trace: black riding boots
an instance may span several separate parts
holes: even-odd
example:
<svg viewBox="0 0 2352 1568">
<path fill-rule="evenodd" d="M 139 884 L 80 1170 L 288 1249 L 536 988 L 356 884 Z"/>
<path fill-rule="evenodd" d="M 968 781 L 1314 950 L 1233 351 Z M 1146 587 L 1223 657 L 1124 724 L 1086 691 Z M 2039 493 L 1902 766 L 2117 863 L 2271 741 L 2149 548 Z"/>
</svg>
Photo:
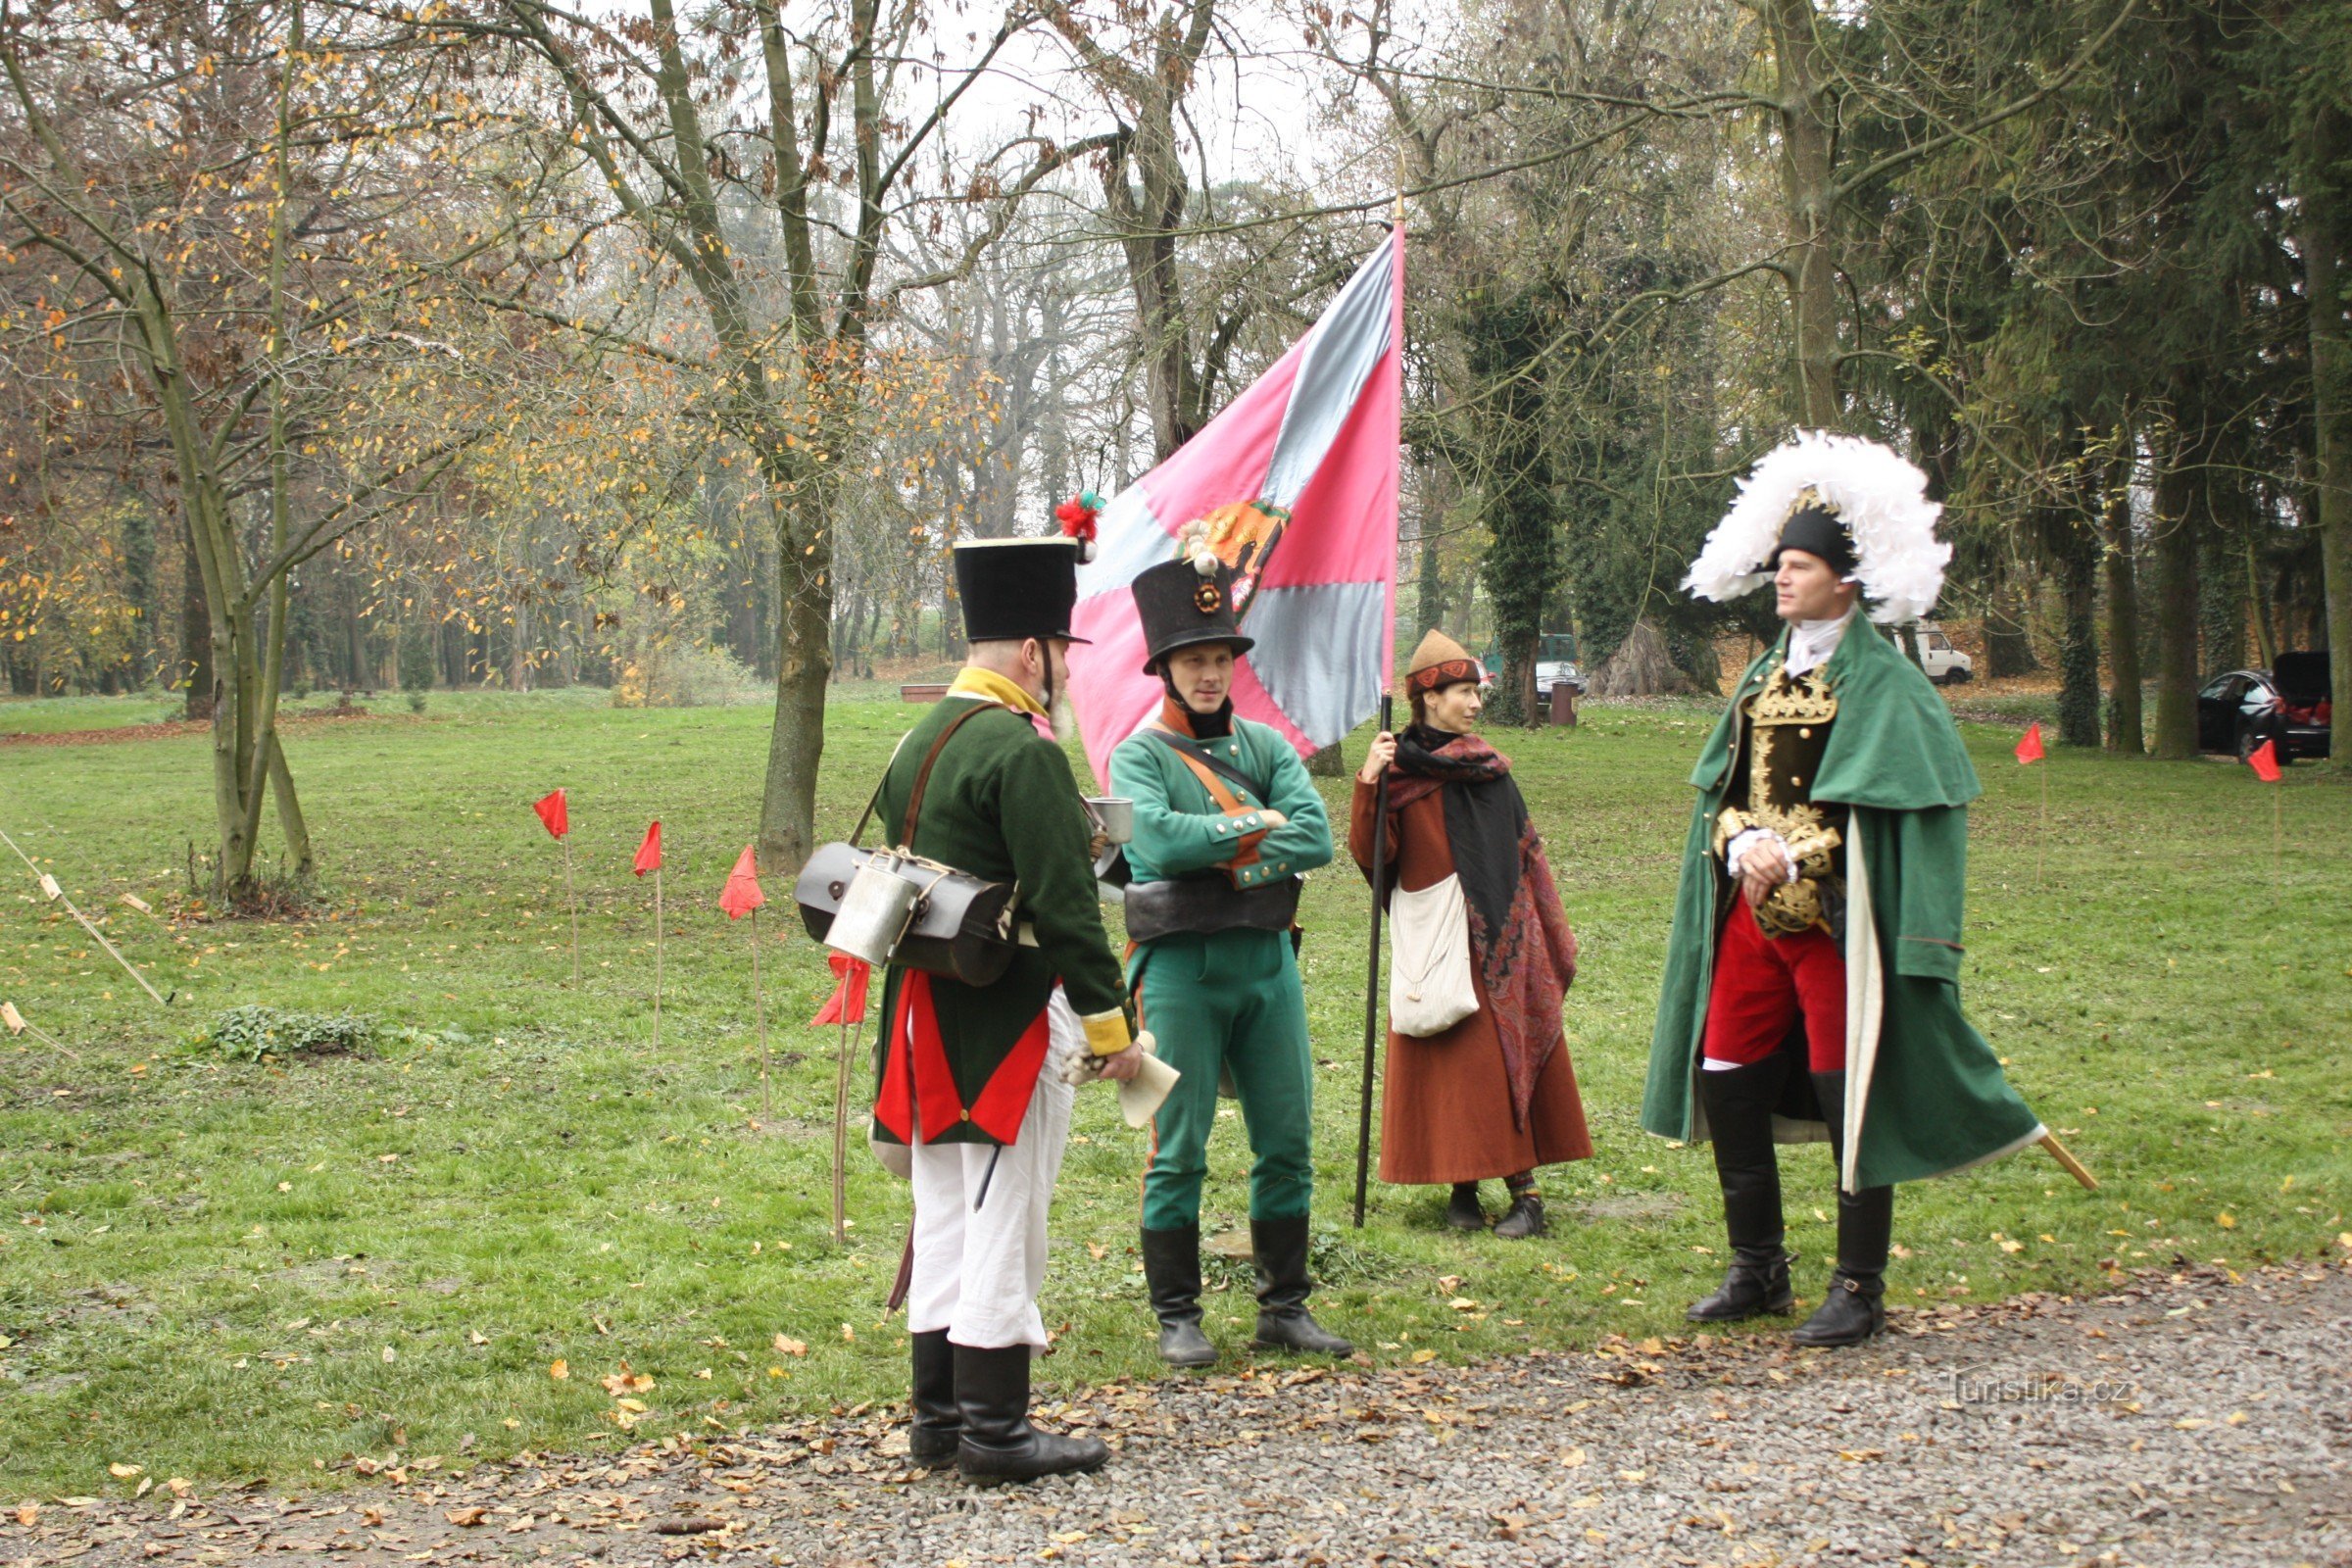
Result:
<svg viewBox="0 0 2352 1568">
<path fill-rule="evenodd" d="M 1323 1329 L 1305 1307 L 1312 1288 L 1308 1272 L 1309 1220 L 1303 1215 L 1294 1218 L 1250 1221 L 1253 1253 L 1258 1282 L 1258 1312 L 1253 1344 L 1258 1348 L 1295 1350 L 1339 1356 L 1353 1354 L 1353 1343 Z"/>
<path fill-rule="evenodd" d="M 1151 1305 L 1158 1324 L 1158 1348 L 1162 1359 L 1172 1366 L 1195 1369 L 1214 1364 L 1218 1351 L 1201 1330 L 1200 1230 L 1198 1223 L 1178 1229 L 1141 1231 L 1141 1249 Z"/>
<path fill-rule="evenodd" d="M 1777 1055 L 1752 1065 L 1721 1070 L 1702 1069 L 1697 1076 L 1719 1176 L 1732 1257 L 1723 1287 L 1688 1309 L 1691 1321 L 1722 1322 L 1792 1311 L 1795 1302 L 1790 1280 L 1772 1118 L 1787 1074 L 1787 1058 Z"/>
</svg>

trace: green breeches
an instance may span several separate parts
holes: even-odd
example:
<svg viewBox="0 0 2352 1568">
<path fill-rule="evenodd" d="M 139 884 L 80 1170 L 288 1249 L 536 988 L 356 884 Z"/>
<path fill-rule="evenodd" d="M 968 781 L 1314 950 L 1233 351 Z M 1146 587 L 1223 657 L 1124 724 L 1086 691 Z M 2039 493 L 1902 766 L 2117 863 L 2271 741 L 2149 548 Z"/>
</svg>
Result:
<svg viewBox="0 0 2352 1568">
<path fill-rule="evenodd" d="M 1151 1159 L 1145 1176 L 1142 1224 L 1148 1229 L 1176 1229 L 1198 1223 L 1209 1134 L 1215 1122 L 1221 1069 L 1236 1089 L 1252 1155 L 1249 1215 L 1256 1221 L 1303 1217 L 1309 1211 L 1312 1178 L 1311 1130 L 1312 1069 L 1301 988 L 1288 933 L 1233 930 L 1161 938 L 1138 953 L 1142 1024 L 1154 1034 L 1160 1057 L 1184 1076 L 1154 1118 Z"/>
</svg>

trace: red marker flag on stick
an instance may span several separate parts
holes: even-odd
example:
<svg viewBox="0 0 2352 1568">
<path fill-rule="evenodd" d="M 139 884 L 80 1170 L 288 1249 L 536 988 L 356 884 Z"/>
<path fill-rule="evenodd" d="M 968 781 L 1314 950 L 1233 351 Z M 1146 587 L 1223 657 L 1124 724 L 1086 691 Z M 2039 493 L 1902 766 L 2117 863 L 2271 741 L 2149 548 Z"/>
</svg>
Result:
<svg viewBox="0 0 2352 1568">
<path fill-rule="evenodd" d="M 551 836 L 564 845 L 567 904 L 571 922 L 572 984 L 577 985 L 580 979 L 578 941 L 578 908 L 573 885 L 568 838 L 567 796 L 563 788 L 558 788 L 533 804 L 533 809 Z"/>
<path fill-rule="evenodd" d="M 829 962 L 837 981 L 835 989 L 820 1010 L 810 1021 L 811 1026 L 862 1023 L 865 1019 L 870 967 L 865 961 L 845 954 L 836 953 L 829 956 Z"/>
<path fill-rule="evenodd" d="M 2029 764 L 2043 760 L 2045 755 L 2039 721 L 2034 721 L 2015 748 L 2015 757 L 2020 764 Z"/>
<path fill-rule="evenodd" d="M 2278 758 L 2275 739 L 2267 739 L 2252 752 L 2246 760 L 2263 782 L 2276 783 L 2282 778 L 2282 770 Z"/>
<path fill-rule="evenodd" d="M 740 919 L 762 906 L 766 901 L 759 881 L 754 847 L 747 845 L 731 871 L 719 897 L 719 906 L 731 920 Z"/>
<path fill-rule="evenodd" d="M 762 1116 L 770 1110 L 769 1061 L 762 980 L 760 972 L 757 911 L 767 902 L 759 881 L 755 846 L 747 844 L 734 865 L 719 895 L 719 906 L 732 921 L 752 915 L 751 942 L 756 1012 L 760 1050 L 760 1072 Z"/>
<path fill-rule="evenodd" d="M 661 822 L 657 819 L 650 824 L 633 861 L 633 872 L 641 878 L 650 870 L 656 874 L 655 927 L 655 963 L 653 1008 L 653 1042 L 656 1049 L 660 1047 L 663 921 L 662 877 L 662 859 Z"/>
</svg>

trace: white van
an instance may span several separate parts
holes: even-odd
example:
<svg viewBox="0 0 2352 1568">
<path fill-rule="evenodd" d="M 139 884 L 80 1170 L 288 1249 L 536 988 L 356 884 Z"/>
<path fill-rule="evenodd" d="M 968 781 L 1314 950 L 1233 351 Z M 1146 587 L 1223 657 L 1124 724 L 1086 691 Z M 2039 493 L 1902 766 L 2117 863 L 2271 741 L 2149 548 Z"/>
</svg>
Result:
<svg viewBox="0 0 2352 1568">
<path fill-rule="evenodd" d="M 1925 672 L 1933 682 L 1942 685 L 1956 685 L 1973 679 L 1973 661 L 1971 656 L 1954 648 L 1948 637 L 1936 621 L 1915 622 L 1912 631 L 1919 659 Z"/>
</svg>

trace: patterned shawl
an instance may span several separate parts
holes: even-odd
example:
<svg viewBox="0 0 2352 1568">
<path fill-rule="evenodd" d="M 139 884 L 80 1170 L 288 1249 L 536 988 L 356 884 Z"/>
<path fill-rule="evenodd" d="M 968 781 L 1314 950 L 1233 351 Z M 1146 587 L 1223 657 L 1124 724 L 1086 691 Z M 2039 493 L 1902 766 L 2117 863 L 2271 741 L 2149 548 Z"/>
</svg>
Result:
<svg viewBox="0 0 2352 1568">
<path fill-rule="evenodd" d="M 1464 889 L 1471 949 L 1492 1011 L 1510 1085 L 1515 1127 L 1524 1128 L 1537 1078 L 1562 1040 L 1561 1007 L 1575 974 L 1577 942 L 1564 913 L 1541 839 L 1532 826 L 1508 759 L 1477 736 L 1457 735 L 1416 724 L 1400 733 L 1388 800 L 1396 811 L 1441 789 L 1451 858 Z"/>
</svg>

